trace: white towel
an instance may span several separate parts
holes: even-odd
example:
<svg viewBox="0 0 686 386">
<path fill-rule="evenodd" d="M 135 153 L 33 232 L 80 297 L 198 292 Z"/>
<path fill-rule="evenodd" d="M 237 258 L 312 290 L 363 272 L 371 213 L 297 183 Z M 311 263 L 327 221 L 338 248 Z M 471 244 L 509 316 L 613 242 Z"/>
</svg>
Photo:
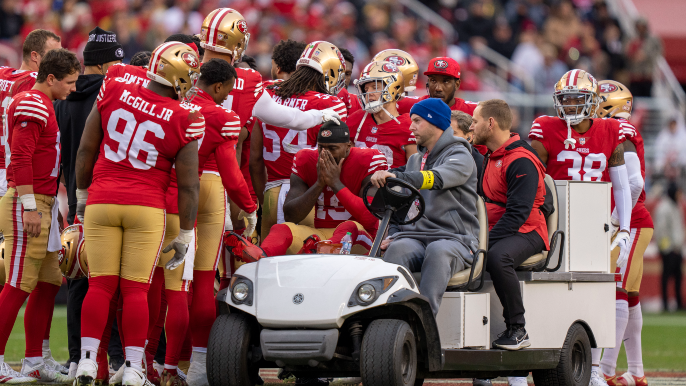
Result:
<svg viewBox="0 0 686 386">
<path fill-rule="evenodd" d="M 192 281 L 193 279 L 194 261 L 196 250 L 196 231 L 194 231 L 192 240 L 186 255 L 184 262 L 184 269 L 182 278 L 183 280 Z"/>
<path fill-rule="evenodd" d="M 277 202 L 277 224 L 281 224 L 286 222 L 285 217 L 283 211 L 283 206 L 285 202 L 286 197 L 290 189 L 290 183 L 286 183 L 284 182 L 281 186 Z"/>
<path fill-rule="evenodd" d="M 54 203 L 51 209 L 51 220 L 50 231 L 48 241 L 47 252 L 54 252 L 58 251 L 62 249 L 61 238 L 59 223 L 58 219 L 59 209 L 59 202 L 57 197 L 55 195 L 54 199 Z"/>
</svg>

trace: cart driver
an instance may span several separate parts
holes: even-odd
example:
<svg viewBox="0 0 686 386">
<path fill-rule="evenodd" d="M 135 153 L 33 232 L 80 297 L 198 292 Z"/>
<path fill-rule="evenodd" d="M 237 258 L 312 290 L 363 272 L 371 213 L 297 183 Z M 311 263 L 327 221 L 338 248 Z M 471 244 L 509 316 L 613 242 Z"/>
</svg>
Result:
<svg viewBox="0 0 686 386">
<path fill-rule="evenodd" d="M 399 178 L 419 189 L 425 203 L 425 215 L 412 225 L 390 225 L 388 236 L 381 244 L 381 248 L 386 251 L 384 257 L 385 261 L 405 266 L 412 272 L 422 271 L 420 292 L 429 299 L 432 311 L 436 315 L 450 278 L 456 273 L 471 266 L 474 254 L 478 248 L 478 237 L 479 227 L 476 204 L 477 169 L 471 154 L 471 147 L 466 139 L 453 136 L 451 125 L 451 109 L 441 100 L 433 97 L 414 104 L 410 112 L 412 122 L 410 128 L 417 140 L 418 152 L 409 158 L 406 166 L 388 171 L 377 171 L 372 177 L 372 183 L 377 187 L 384 186 L 388 177 Z"/>
</svg>

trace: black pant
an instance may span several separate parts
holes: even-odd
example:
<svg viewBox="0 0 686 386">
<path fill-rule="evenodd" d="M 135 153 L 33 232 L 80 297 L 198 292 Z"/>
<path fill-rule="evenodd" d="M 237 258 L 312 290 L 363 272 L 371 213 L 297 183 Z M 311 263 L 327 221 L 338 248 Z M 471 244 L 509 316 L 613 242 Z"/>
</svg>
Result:
<svg viewBox="0 0 686 386">
<path fill-rule="evenodd" d="M 68 292 L 67 305 L 67 318 L 68 340 L 69 362 L 73 362 L 78 363 L 81 357 L 81 320 L 82 304 L 89 287 L 87 278 L 73 280 L 67 279 Z M 123 352 L 115 321 L 112 332 L 108 349 L 108 353 L 110 357 L 114 357 L 118 356 L 123 358 Z"/>
<path fill-rule="evenodd" d="M 681 295 L 682 263 L 682 257 L 680 253 L 670 252 L 665 253 L 661 252 L 661 256 L 663 261 L 662 282 L 661 281 L 662 293 L 662 297 L 664 310 L 668 310 L 668 284 L 670 277 L 674 277 L 674 283 L 676 296 L 677 306 L 680 310 L 683 306 Z"/>
<path fill-rule="evenodd" d="M 525 326 L 524 307 L 519 282 L 515 269 L 527 259 L 533 255 L 541 252 L 545 247 L 544 240 L 534 231 L 529 233 L 519 233 L 496 242 L 493 246 L 489 248 L 487 265 L 486 269 L 490 275 L 496 292 L 503 307 L 503 316 L 507 326 L 516 325 Z"/>
</svg>

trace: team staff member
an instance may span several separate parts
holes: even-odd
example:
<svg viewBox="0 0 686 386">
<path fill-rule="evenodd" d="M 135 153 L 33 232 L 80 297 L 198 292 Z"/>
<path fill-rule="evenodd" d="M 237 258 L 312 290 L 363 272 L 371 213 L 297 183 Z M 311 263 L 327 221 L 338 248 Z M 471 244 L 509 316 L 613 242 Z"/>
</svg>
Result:
<svg viewBox="0 0 686 386">
<path fill-rule="evenodd" d="M 5 268 L 8 280 L 0 295 L 0 349 L 0 374 L 12 378 L 16 377 L 4 363 L 4 350 L 18 312 L 30 293 L 36 293 L 29 301 L 24 315 L 26 335 L 26 358 L 23 363 L 22 372 L 42 382 L 68 382 L 70 378 L 46 366 L 42 356 L 43 333 L 48 326 L 54 307 L 54 299 L 62 283 L 62 276 L 59 268 L 58 253 L 61 248 L 57 203 L 55 198 L 59 183 L 60 165 L 59 129 L 55 117 L 52 101 L 66 98 L 74 89 L 81 67 L 75 55 L 64 49 L 48 51 L 41 62 L 35 84 L 30 91 L 24 91 L 14 96 L 8 107 L 7 118 L 9 160 L 7 177 L 9 189 L 0 202 L 0 227 L 6 239 Z"/>
<path fill-rule="evenodd" d="M 453 110 L 451 113 L 451 126 L 453 130 L 454 136 L 466 139 L 471 145 L 471 153 L 477 168 L 477 175 L 481 175 L 483 167 L 484 156 L 483 156 L 474 143 L 474 132 L 471 128 L 473 119 L 472 116 L 461 111 Z"/>
<path fill-rule="evenodd" d="M 165 227 L 165 194 L 171 178 L 171 168 L 175 166 L 178 187 L 179 235 L 161 251 L 177 251 L 167 265 L 168 269 L 178 267 L 184 260 L 192 239 L 198 203 L 198 140 L 204 136 L 205 123 L 202 114 L 191 106 L 178 103 L 189 95 L 190 88 L 199 72 L 199 60 L 195 51 L 184 43 L 168 42 L 155 49 L 147 76 L 152 80 L 147 87 L 128 83 L 120 78 L 111 79 L 104 84 L 86 124 L 77 156 L 76 168 L 78 205 L 77 218 L 83 219 L 89 265 L 89 290 L 82 306 L 90 312 L 82 315 L 81 359 L 77 371 L 77 385 L 92 385 L 97 373 L 97 365 L 94 361 L 103 331 L 107 323 L 110 302 L 119 289 L 123 298 L 122 327 L 124 334 L 126 361 L 121 377 L 116 375 L 109 382 L 133 386 L 141 386 L 147 382 L 142 368 L 149 313 L 147 295 L 154 268 L 161 250 Z M 121 124 L 126 130 L 119 132 L 106 129 Z"/>
<path fill-rule="evenodd" d="M 447 57 L 435 57 L 429 62 L 427 71 L 423 72 L 425 76 L 429 77 L 426 85 L 428 94 L 422 97 L 405 97 L 398 102 L 398 109 L 401 114 L 408 113 L 413 105 L 419 101 L 431 98 L 437 98 L 442 100 L 453 110 L 463 111 L 471 115 L 476 107 L 477 103 L 464 100 L 454 96 L 460 86 L 461 78 L 460 66 L 454 59 Z"/>
<path fill-rule="evenodd" d="M 382 242 L 381 247 L 386 250 L 385 261 L 405 266 L 412 272 L 421 271 L 423 276 L 420 285 L 420 292 L 428 298 L 434 315 L 438 312 L 443 294 L 452 275 L 472 264 L 474 252 L 478 249 L 478 236 L 479 228 L 476 205 L 477 201 L 476 188 L 477 182 L 476 167 L 470 152 L 470 145 L 465 139 L 454 137 L 450 124 L 450 108 L 440 100 L 432 98 L 417 103 L 411 110 L 412 130 L 416 137 L 419 152 L 410 158 L 405 168 L 376 172 L 371 181 L 377 187 L 385 185 L 386 178 L 391 177 L 402 179 L 419 189 L 424 199 L 426 209 L 423 218 L 411 225 L 390 225 L 388 238 Z M 452 216 L 460 217 L 457 222 Z"/>
<path fill-rule="evenodd" d="M 503 315 L 507 329 L 493 343 L 494 347 L 510 350 L 516 350 L 530 346 L 529 339 L 525 329 L 524 307 L 515 268 L 531 256 L 549 248 L 546 220 L 540 206 L 544 204 L 546 191 L 544 166 L 533 149 L 515 133 L 511 132 L 512 116 L 509 106 L 505 101 L 494 99 L 479 103 L 474 113 L 472 126 L 476 143 L 488 146 L 489 155 L 478 191 L 485 197 L 489 224 L 489 245 L 486 271 L 490 273 L 497 294 L 503 307 Z"/>
<path fill-rule="evenodd" d="M 89 32 L 89 38 L 83 52 L 85 69 L 76 82 L 76 90 L 69 95 L 64 101 L 56 101 L 55 106 L 55 112 L 60 131 L 61 155 L 61 164 L 67 192 L 69 210 L 66 221 L 73 225 L 76 211 L 76 201 L 75 159 L 85 124 L 87 114 L 92 108 L 109 67 L 117 63 L 121 63 L 124 56 L 123 48 L 117 41 L 115 33 L 97 27 Z M 70 356 L 69 362 L 74 364 L 74 369 L 80 358 L 80 332 L 81 306 L 88 289 L 88 280 L 67 279 L 68 289 L 67 316 L 68 343 Z M 101 374 L 97 379 L 104 379 L 108 376 L 106 351 L 101 350 Z"/>
</svg>

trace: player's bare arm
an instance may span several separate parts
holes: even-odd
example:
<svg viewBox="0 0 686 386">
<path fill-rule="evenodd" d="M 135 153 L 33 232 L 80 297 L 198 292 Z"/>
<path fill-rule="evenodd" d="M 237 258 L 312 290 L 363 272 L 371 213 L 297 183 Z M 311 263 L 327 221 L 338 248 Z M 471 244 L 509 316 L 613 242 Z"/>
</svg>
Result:
<svg viewBox="0 0 686 386">
<path fill-rule="evenodd" d="M 262 129 L 260 125 L 256 124 L 253 129 L 252 135 L 250 141 L 250 152 L 249 169 L 253 187 L 261 206 L 264 202 L 264 191 L 267 179 L 267 174 L 263 156 L 263 142 Z"/>
<path fill-rule="evenodd" d="M 406 156 L 406 162 L 413 154 L 417 153 L 417 145 L 405 145 L 403 146 Z"/>
<path fill-rule="evenodd" d="M 178 190 L 178 202 L 180 229 L 185 230 L 189 230 L 194 228 L 198 205 L 199 180 L 198 175 L 198 145 L 197 141 L 192 141 L 184 146 L 177 154 L 175 166 L 177 178 Z"/>
<path fill-rule="evenodd" d="M 365 189 L 365 188 L 371 181 L 373 175 L 368 175 L 363 181 L 361 185 L 360 191 L 358 192 L 358 196 L 361 198 L 363 198 L 363 193 Z"/>
<path fill-rule="evenodd" d="M 624 155 L 624 145 L 621 143 L 617 145 L 617 146 L 614 150 L 608 162 L 608 167 L 613 167 L 623 165 L 625 164 Z"/>
<path fill-rule="evenodd" d="M 623 143 L 624 151 L 624 153 L 631 152 L 636 153 L 637 151 L 636 147 L 633 142 L 632 142 L 628 140 Z"/>
<path fill-rule="evenodd" d="M 76 183 L 78 189 L 87 189 L 92 183 L 93 170 L 98 153 L 100 145 L 103 139 L 103 133 L 101 123 L 101 115 L 97 108 L 97 104 L 94 104 L 93 108 L 88 116 L 81 139 L 75 163 Z"/>
<path fill-rule="evenodd" d="M 290 182 L 291 186 L 284 203 L 283 207 L 284 217 L 287 222 L 292 222 L 297 223 L 303 220 L 310 212 L 315 205 L 326 184 L 322 182 L 320 178 L 312 187 L 308 187 L 306 183 L 297 175 L 291 173 Z"/>
<path fill-rule="evenodd" d="M 242 155 L 242 146 L 245 140 L 249 136 L 249 132 L 246 127 L 242 127 L 239 134 L 238 141 L 236 145 L 236 158 L 239 164 L 240 164 Z"/>
<path fill-rule="evenodd" d="M 546 149 L 540 141 L 536 140 L 532 140 L 531 144 L 532 148 L 536 151 L 539 157 L 544 164 L 547 164 L 548 157 L 548 153 Z"/>
</svg>

